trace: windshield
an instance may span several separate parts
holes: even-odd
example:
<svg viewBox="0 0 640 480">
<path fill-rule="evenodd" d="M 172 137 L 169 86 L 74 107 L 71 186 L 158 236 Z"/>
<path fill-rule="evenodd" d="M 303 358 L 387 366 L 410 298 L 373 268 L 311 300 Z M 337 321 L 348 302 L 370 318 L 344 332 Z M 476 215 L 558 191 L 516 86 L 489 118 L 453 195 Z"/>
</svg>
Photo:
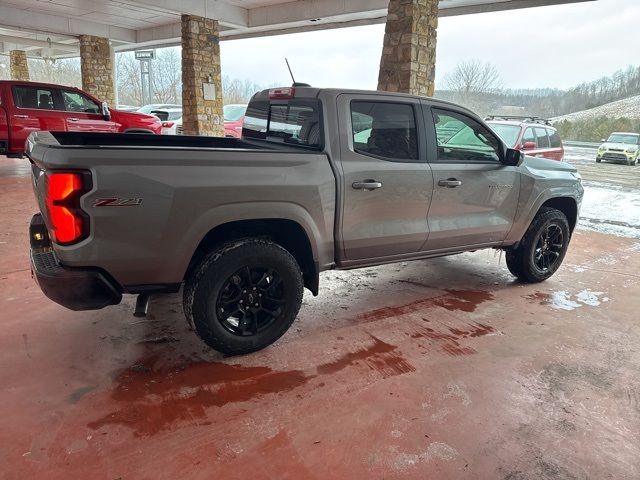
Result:
<svg viewBox="0 0 640 480">
<path fill-rule="evenodd" d="M 502 124 L 498 123 L 488 122 L 491 128 L 497 135 L 501 137 L 504 142 L 511 148 L 515 147 L 519 137 L 520 131 L 520 127 L 516 125 Z"/>
<path fill-rule="evenodd" d="M 230 122 L 234 122 L 240 120 L 245 114 L 248 105 L 225 105 L 223 108 L 223 113 L 224 121 Z"/>
<path fill-rule="evenodd" d="M 244 122 L 242 136 L 247 138 L 262 139 L 275 142 L 314 147 L 322 147 L 322 140 L 320 114 L 320 106 L 318 100 L 291 100 L 272 104 L 268 101 L 253 101 L 247 110 Z"/>
<path fill-rule="evenodd" d="M 618 143 L 636 145 L 640 144 L 640 135 L 628 134 L 612 134 L 607 141 L 609 143 Z"/>
</svg>

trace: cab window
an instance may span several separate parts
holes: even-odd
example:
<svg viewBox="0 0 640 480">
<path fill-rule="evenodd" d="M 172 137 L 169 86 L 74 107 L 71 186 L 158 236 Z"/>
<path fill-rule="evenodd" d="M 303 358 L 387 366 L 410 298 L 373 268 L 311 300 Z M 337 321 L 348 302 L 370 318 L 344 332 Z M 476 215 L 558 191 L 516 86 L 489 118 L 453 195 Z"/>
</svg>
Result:
<svg viewBox="0 0 640 480">
<path fill-rule="evenodd" d="M 459 113 L 432 108 L 438 146 L 438 161 L 473 162 L 496 162 L 500 161 L 501 144 L 497 137 L 485 126 L 468 116 Z"/>
<path fill-rule="evenodd" d="M 539 128 L 535 128 L 535 131 L 537 139 L 537 145 L 538 149 L 549 148 L 550 144 L 549 143 L 549 139 L 546 128 L 537 127 Z"/>
<path fill-rule="evenodd" d="M 561 138 L 559 134 L 556 130 L 548 129 L 549 133 L 549 137 L 550 145 L 551 148 L 561 148 L 562 146 Z"/>
<path fill-rule="evenodd" d="M 54 103 L 53 90 L 41 87 L 21 86 L 13 86 L 13 92 L 14 102 L 16 107 L 26 109 L 54 110 L 55 108 Z"/>
<path fill-rule="evenodd" d="M 71 112 L 98 114 L 101 112 L 100 106 L 95 102 L 78 92 L 66 90 L 62 90 L 62 94 L 65 110 Z"/>
<path fill-rule="evenodd" d="M 416 123 L 413 106 L 408 104 L 373 101 L 351 101 L 352 130 L 354 150 L 358 153 L 390 160 L 418 160 L 418 145 Z"/>
<path fill-rule="evenodd" d="M 522 141 L 522 145 L 533 142 L 534 143 L 536 143 L 536 138 L 532 127 L 527 127 L 523 135 Z"/>
</svg>

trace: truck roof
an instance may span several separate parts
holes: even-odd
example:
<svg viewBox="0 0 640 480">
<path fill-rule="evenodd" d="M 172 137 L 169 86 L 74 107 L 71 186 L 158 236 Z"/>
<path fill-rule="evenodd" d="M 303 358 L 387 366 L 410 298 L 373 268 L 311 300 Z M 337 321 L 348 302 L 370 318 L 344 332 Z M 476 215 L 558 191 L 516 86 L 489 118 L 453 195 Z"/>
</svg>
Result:
<svg viewBox="0 0 640 480">
<path fill-rule="evenodd" d="M 388 96 L 392 96 L 400 98 L 420 98 L 435 104 L 439 104 L 445 106 L 452 106 L 460 109 L 469 110 L 455 103 L 429 97 L 397 92 L 391 92 L 375 90 L 355 89 L 324 88 L 314 87 L 290 87 L 274 87 L 277 88 L 295 88 L 295 98 L 316 98 L 322 93 L 326 93 L 336 96 L 342 94 L 367 95 L 373 95 L 378 94 Z M 265 89 L 255 94 L 253 98 L 268 98 L 271 89 Z"/>
</svg>

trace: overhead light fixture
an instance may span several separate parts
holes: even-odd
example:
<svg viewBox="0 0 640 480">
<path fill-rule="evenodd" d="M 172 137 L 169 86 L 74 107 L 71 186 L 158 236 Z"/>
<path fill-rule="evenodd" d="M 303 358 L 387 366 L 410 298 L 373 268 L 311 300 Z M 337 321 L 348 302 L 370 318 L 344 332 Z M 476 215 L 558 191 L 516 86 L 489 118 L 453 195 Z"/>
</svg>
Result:
<svg viewBox="0 0 640 480">
<path fill-rule="evenodd" d="M 49 36 L 46 41 L 47 41 L 48 47 L 42 49 L 42 53 L 41 55 L 43 60 L 48 64 L 53 64 L 56 62 L 56 58 L 52 55 L 54 55 L 54 51 L 52 47 L 52 42 Z"/>
</svg>

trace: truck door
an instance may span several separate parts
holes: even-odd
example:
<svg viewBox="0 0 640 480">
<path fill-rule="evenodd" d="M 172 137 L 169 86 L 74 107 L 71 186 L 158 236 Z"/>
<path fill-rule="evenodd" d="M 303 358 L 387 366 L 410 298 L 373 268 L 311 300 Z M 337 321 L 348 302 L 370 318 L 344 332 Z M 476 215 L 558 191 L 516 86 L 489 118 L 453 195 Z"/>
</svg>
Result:
<svg viewBox="0 0 640 480">
<path fill-rule="evenodd" d="M 8 111 L 10 152 L 24 152 L 25 142 L 29 134 L 34 131 L 65 131 L 64 119 L 54 103 L 54 89 L 44 86 L 26 85 L 16 84 L 11 89 L 15 109 Z"/>
<path fill-rule="evenodd" d="M 433 178 L 426 160 L 426 142 L 424 138 L 424 118 L 419 100 L 380 95 L 357 95 L 343 94 L 338 97 L 338 123 L 340 135 L 340 157 L 342 199 L 339 212 L 338 225 L 343 248 L 337 256 L 343 264 L 357 264 L 360 260 L 396 256 L 418 252 L 428 236 L 427 214 L 433 190 Z"/>
<path fill-rule="evenodd" d="M 110 120 L 106 122 L 102 116 L 100 105 L 82 93 L 74 90 L 61 89 L 59 92 L 61 96 L 61 101 L 64 107 L 64 115 L 67 128 L 68 131 L 87 132 L 112 132 L 116 133 L 118 131 L 117 124 Z"/>
<path fill-rule="evenodd" d="M 519 197 L 520 177 L 516 167 L 503 165 L 500 160 L 502 153 L 501 143 L 491 131 L 475 119 L 461 112 L 442 108 L 431 108 L 431 115 L 425 104 L 425 122 L 433 121 L 429 144 L 433 153 L 430 157 L 434 181 L 434 191 L 428 218 L 430 234 L 425 246 L 426 251 L 451 250 L 469 247 L 494 244 L 503 241 L 513 224 Z M 443 126 L 458 122 L 459 128 L 454 132 Z"/>
</svg>

